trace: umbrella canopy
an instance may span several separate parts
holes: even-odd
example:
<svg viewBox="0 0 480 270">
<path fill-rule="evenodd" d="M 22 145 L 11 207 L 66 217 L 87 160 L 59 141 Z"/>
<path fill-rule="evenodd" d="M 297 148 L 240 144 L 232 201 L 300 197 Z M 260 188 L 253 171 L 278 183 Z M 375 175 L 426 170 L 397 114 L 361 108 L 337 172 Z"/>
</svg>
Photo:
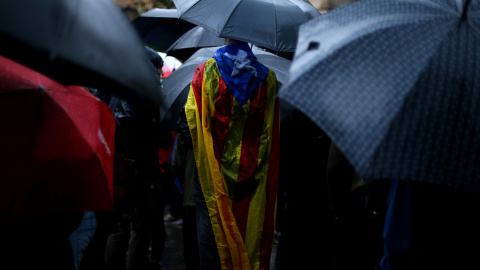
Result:
<svg viewBox="0 0 480 270">
<path fill-rule="evenodd" d="M 187 32 L 174 42 L 165 52 L 169 55 L 175 57 L 184 61 L 193 55 L 199 48 L 210 47 L 215 47 L 222 46 L 226 44 L 225 39 L 218 37 L 213 33 L 200 26 L 197 26 Z"/>
<path fill-rule="evenodd" d="M 307 115 L 330 136 L 364 179 L 397 179 L 416 180 L 447 185 L 472 191 L 478 191 L 480 176 L 480 120 L 478 116 L 480 108 L 480 53 L 477 49 L 480 45 L 480 1 L 474 0 L 468 5 L 465 1 L 445 0 L 425 1 L 365 0 L 341 6 L 302 26 L 299 35 L 299 44 L 290 71 L 289 81 L 279 92 L 279 98 L 287 101 Z"/>
<path fill-rule="evenodd" d="M 110 0 L 48 0 L 42 1 L 28 0 L 22 1 L 6 0 L 0 2 L 0 9 L 3 13 L 0 17 L 0 38 L 2 42 L 0 49 L 0 54 L 32 68 L 65 85 L 80 85 L 96 88 L 114 89 L 115 93 L 119 95 L 133 95 L 151 99 L 158 102 L 160 98 L 157 81 L 151 75 L 151 64 L 146 56 L 143 44 L 135 30 L 120 9 Z"/>
<path fill-rule="evenodd" d="M 176 9 L 166 9 L 154 8 L 142 14 L 132 21 L 133 26 L 135 27 L 144 43 L 155 46 L 159 51 L 164 51 L 168 48 L 179 38 L 185 33 L 194 27 L 195 25 L 187 21 L 178 18 L 178 13 Z"/>
<path fill-rule="evenodd" d="M 2 126 L 0 134 L 0 161 L 1 165 L 0 176 L 2 188 L 0 190 L 0 223 L 10 223 L 24 218 L 70 211 L 111 211 L 113 204 L 113 165 L 115 129 L 115 120 L 107 105 L 80 86 L 64 86 L 34 71 L 11 60 L 0 56 L 0 122 Z"/>
<path fill-rule="evenodd" d="M 269 49 L 275 52 L 291 52 L 295 51 L 299 26 L 307 21 L 320 15 L 319 11 L 306 0 L 232 0 L 228 1 L 220 0 L 173 0 L 178 12 L 180 18 L 186 20 L 203 27 L 220 37 L 229 38 L 254 44 L 261 47 Z"/>
<path fill-rule="evenodd" d="M 164 87 L 165 97 L 160 108 L 160 121 L 166 126 L 172 129 L 176 128 L 177 121 L 181 110 L 185 105 L 194 73 L 197 66 L 207 61 L 212 58 L 215 52 L 219 47 L 211 47 L 207 48 L 201 48 L 195 53 L 176 70 L 166 78 L 164 80 Z M 252 51 L 261 63 L 274 71 L 277 77 L 279 84 L 286 83 L 286 80 L 291 61 L 263 50 L 254 48 Z M 280 102 L 282 118 L 292 109 L 287 103 L 283 107 L 284 102 Z"/>
</svg>

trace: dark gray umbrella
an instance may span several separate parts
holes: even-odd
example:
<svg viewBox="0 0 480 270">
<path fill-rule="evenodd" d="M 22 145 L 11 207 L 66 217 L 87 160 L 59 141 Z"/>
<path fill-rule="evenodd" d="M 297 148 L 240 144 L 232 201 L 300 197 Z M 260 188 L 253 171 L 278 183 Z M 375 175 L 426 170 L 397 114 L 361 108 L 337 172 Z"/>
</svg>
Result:
<svg viewBox="0 0 480 270">
<path fill-rule="evenodd" d="M 298 47 L 290 71 L 289 81 L 279 92 L 280 99 L 287 101 L 299 109 L 328 134 L 364 179 L 405 179 L 436 183 L 477 192 L 480 184 L 480 59 L 480 0 L 472 0 L 469 5 L 462 1 L 448 0 L 422 1 L 366 0 L 341 6 L 302 26 L 300 30 Z"/>
<path fill-rule="evenodd" d="M 187 32 L 174 42 L 165 52 L 169 55 L 184 61 L 194 54 L 199 48 L 208 47 L 214 47 L 221 46 L 225 45 L 225 39 L 218 37 L 213 33 L 200 26 L 197 26 Z"/>
<path fill-rule="evenodd" d="M 154 8 L 142 14 L 134 20 L 132 22 L 133 25 L 140 35 L 140 36 L 144 43 L 155 46 L 158 50 L 163 51 L 167 49 L 180 37 L 195 26 L 195 25 L 187 21 L 178 18 L 178 13 L 176 9 L 166 9 Z"/>
<path fill-rule="evenodd" d="M 128 20 L 118 7 L 110 0 L 46 0 L 42 1 L 30 0 L 5 0 L 0 2 L 0 9 L 3 13 L 0 17 L 0 54 L 38 71 L 65 85 L 80 85 L 96 88 L 112 89 L 116 94 L 128 96 L 133 94 L 148 98 L 158 103 L 160 97 L 159 84 L 151 74 L 152 65 L 148 59 L 142 42 Z"/>
<path fill-rule="evenodd" d="M 220 37 L 230 38 L 254 44 L 261 47 L 269 49 L 275 52 L 293 52 L 295 49 L 298 33 L 299 26 L 307 21 L 320 15 L 319 11 L 306 0 L 231 0 L 227 1 L 223 0 L 173 0 L 178 12 L 180 18 L 191 22 L 207 29 Z"/>
<path fill-rule="evenodd" d="M 179 113 L 186 103 L 191 83 L 196 67 L 212 58 L 215 52 L 219 47 L 210 47 L 206 48 L 201 48 L 196 52 L 176 70 L 163 80 L 165 97 L 160 107 L 160 121 L 166 126 L 172 129 L 175 129 Z M 261 63 L 274 71 L 277 77 L 278 82 L 283 85 L 286 81 L 291 61 L 263 50 L 254 48 L 252 51 Z M 281 104 L 281 111 L 282 117 L 289 113 L 290 108 L 289 103 L 282 107 L 283 101 Z"/>
</svg>

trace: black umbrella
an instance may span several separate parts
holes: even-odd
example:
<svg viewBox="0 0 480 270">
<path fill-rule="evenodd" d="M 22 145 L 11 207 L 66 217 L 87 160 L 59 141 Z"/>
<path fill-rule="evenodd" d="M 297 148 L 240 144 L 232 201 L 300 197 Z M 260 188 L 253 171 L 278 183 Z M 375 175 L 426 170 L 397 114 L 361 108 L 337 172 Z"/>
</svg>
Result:
<svg viewBox="0 0 480 270">
<path fill-rule="evenodd" d="M 480 68 L 480 30 L 480 0 L 463 1 L 447 0 L 424 1 L 420 0 L 366 0 L 341 6 L 301 26 L 297 49 L 290 71 L 289 82 L 279 92 L 279 97 L 295 106 L 324 130 L 344 154 L 363 179 L 384 179 L 413 180 L 439 184 L 475 192 L 480 190 Z"/>
<path fill-rule="evenodd" d="M 190 84 L 194 74 L 195 70 L 198 65 L 207 61 L 212 58 L 215 52 L 220 47 L 209 47 L 200 49 L 196 52 L 176 70 L 164 80 L 164 92 L 165 97 L 160 106 L 160 121 L 166 126 L 172 129 L 176 129 L 176 124 L 180 113 L 186 102 L 190 87 Z M 274 71 L 277 77 L 277 80 L 280 85 L 286 83 L 291 61 L 261 49 L 257 47 L 253 47 L 252 51 L 261 63 Z M 281 116 L 283 119 L 294 108 L 286 102 L 280 101 Z"/>
<path fill-rule="evenodd" d="M 225 38 L 217 37 L 214 33 L 209 31 L 202 27 L 198 26 L 193 28 L 184 34 L 171 45 L 166 51 L 168 55 L 172 56 L 184 61 L 193 55 L 199 48 L 210 47 L 214 47 L 221 46 L 225 45 Z"/>
<path fill-rule="evenodd" d="M 195 26 L 194 24 L 178 18 L 178 14 L 176 9 L 166 9 L 154 8 L 142 14 L 134 20 L 132 22 L 133 26 L 135 27 L 144 43 L 155 46 L 158 50 L 163 51 L 167 49 L 180 37 Z"/>
<path fill-rule="evenodd" d="M 94 88 L 112 89 L 119 95 L 129 96 L 133 93 L 138 96 L 145 97 L 158 102 L 160 98 L 159 83 L 152 75 L 152 66 L 147 57 L 144 47 L 135 30 L 120 9 L 110 0 L 45 0 L 41 1 L 31 0 L 5 0 L 0 2 L 0 9 L 3 13 L 0 17 L 0 54 L 38 71 L 65 85 L 81 85 Z"/>
<path fill-rule="evenodd" d="M 173 0 L 178 12 L 180 18 L 189 21 L 205 28 L 213 32 L 220 37 L 225 37 L 254 44 L 261 47 L 269 49 L 275 52 L 291 52 L 295 51 L 298 29 L 300 25 L 316 17 L 320 16 L 320 12 L 307 0 L 231 0 L 227 1 L 223 0 Z"/>
</svg>

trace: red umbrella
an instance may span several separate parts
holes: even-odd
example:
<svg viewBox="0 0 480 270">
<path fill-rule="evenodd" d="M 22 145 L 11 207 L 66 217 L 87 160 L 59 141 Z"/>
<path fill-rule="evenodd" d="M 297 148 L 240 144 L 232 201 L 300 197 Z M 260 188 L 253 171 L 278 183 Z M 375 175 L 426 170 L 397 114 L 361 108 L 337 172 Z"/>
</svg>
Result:
<svg viewBox="0 0 480 270">
<path fill-rule="evenodd" d="M 115 126 L 115 120 L 107 105 L 80 86 L 64 86 L 34 71 L 0 55 L 0 185 L 0 223 L 10 223 L 24 218 L 68 211 L 101 210 L 110 211 L 113 205 L 113 166 Z"/>
</svg>

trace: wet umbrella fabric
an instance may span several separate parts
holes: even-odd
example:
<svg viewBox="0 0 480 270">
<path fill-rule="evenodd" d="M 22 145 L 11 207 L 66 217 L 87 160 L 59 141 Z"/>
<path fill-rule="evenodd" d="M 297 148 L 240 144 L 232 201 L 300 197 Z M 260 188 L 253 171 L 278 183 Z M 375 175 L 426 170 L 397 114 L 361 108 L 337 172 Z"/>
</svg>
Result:
<svg viewBox="0 0 480 270">
<path fill-rule="evenodd" d="M 195 26 L 194 24 L 178 18 L 178 13 L 176 9 L 166 9 L 154 8 L 142 14 L 131 22 L 132 24 L 138 32 L 144 43 L 155 46 L 158 50 L 163 51 L 167 49 L 180 37 Z"/>
<path fill-rule="evenodd" d="M 235 0 L 228 1 L 219 0 L 173 0 L 176 7 L 180 18 L 201 26 L 212 32 L 219 37 L 234 39 L 254 44 L 260 47 L 266 48 L 276 52 L 291 52 L 295 51 L 296 44 L 299 26 L 307 21 L 320 15 L 319 11 L 307 1 L 303 0 Z"/>
<path fill-rule="evenodd" d="M 460 1 L 403 1 L 365 0 L 341 6 L 302 26 L 299 35 L 299 45 L 292 63 L 288 83 L 279 92 L 279 98 L 290 103 L 308 116 L 330 136 L 364 179 L 405 179 L 436 183 L 477 192 L 480 182 L 480 84 L 480 53 L 477 49 L 480 45 L 480 1 L 472 0 L 465 13 Z"/>
<path fill-rule="evenodd" d="M 23 1 L 6 0 L 0 2 L 0 9 L 3 13 L 0 17 L 0 38 L 2 42 L 0 49 L 0 54 L 14 60 L 42 73 L 64 85 L 81 85 L 94 88 L 110 89 L 119 95 L 133 95 L 151 99 L 158 103 L 160 98 L 158 88 L 158 83 L 151 75 L 150 69 L 151 65 L 146 56 L 143 44 L 135 30 L 121 10 L 111 0 L 47 0 L 43 1 L 27 0 Z"/>
<path fill-rule="evenodd" d="M 187 32 L 174 42 L 166 51 L 168 55 L 172 56 L 184 61 L 193 55 L 198 49 L 206 47 L 216 47 L 225 45 L 225 39 L 218 37 L 213 33 L 200 26 L 197 26 Z"/>
<path fill-rule="evenodd" d="M 185 105 L 193 76 L 198 65 L 207 61 L 212 58 L 215 52 L 219 47 L 211 47 L 207 48 L 201 48 L 195 53 L 176 70 L 164 80 L 164 92 L 165 98 L 160 107 L 160 120 L 162 123 L 170 128 L 175 129 L 180 112 Z M 252 50 L 254 54 L 260 62 L 275 72 L 279 84 L 287 83 L 286 81 L 291 61 L 281 57 L 254 47 Z M 291 111 L 292 107 L 286 103 L 282 102 L 280 103 L 282 118 Z"/>
<path fill-rule="evenodd" d="M 115 120 L 107 105 L 88 92 L 85 88 L 78 86 L 64 86 L 36 72 L 9 59 L 0 56 L 0 116 L 1 130 L 0 134 L 1 164 L 0 176 L 2 188 L 0 190 L 0 223 L 8 223 L 18 221 L 25 218 L 71 211 L 82 211 L 86 210 L 111 211 L 113 204 L 113 165 L 115 126 Z"/>
</svg>

